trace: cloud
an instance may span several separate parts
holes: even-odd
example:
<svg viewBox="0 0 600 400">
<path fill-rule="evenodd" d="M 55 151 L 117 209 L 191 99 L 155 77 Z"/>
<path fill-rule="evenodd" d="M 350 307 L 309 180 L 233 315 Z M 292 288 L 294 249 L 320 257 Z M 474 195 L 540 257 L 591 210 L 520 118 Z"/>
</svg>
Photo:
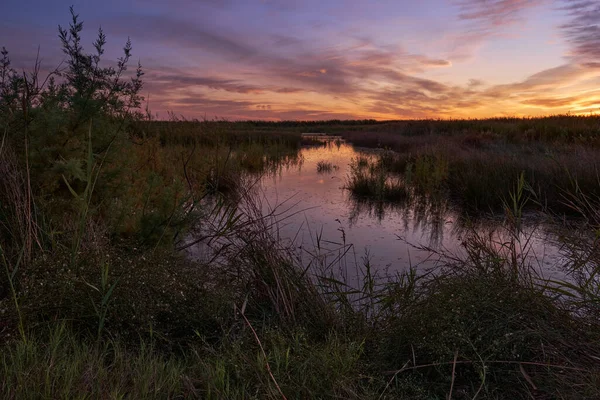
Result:
<svg viewBox="0 0 600 400">
<path fill-rule="evenodd" d="M 450 59 L 457 61 L 464 61 L 472 59 L 474 55 L 483 45 L 488 40 L 496 36 L 512 25 L 525 21 L 525 13 L 531 9 L 552 0 L 458 0 L 453 2 L 457 7 L 457 18 L 460 23 L 461 29 L 449 35 L 449 39 L 452 44 L 452 49 L 450 53 Z"/>
<path fill-rule="evenodd" d="M 484 83 L 482 80 L 476 79 L 470 79 L 468 82 L 468 87 L 471 88 L 476 88 L 484 85 Z"/>
<path fill-rule="evenodd" d="M 193 7 L 200 6 L 207 6 L 219 9 L 225 9 L 229 8 L 235 4 L 237 0 L 170 0 L 168 4 L 172 7 L 174 5 L 180 8 L 184 8 L 188 10 Z M 142 6 L 155 5 L 162 6 L 166 3 L 162 0 L 137 0 L 138 5 Z"/>
<path fill-rule="evenodd" d="M 600 99 L 595 99 L 595 100 L 580 102 L 578 104 L 579 107 L 589 108 L 593 108 L 597 109 L 600 108 Z"/>
<path fill-rule="evenodd" d="M 194 94 L 196 95 L 190 95 L 179 98 L 170 103 L 174 105 L 189 106 L 195 106 L 193 107 L 202 106 L 207 110 L 222 109 L 233 111 L 240 109 L 246 109 L 255 105 L 254 103 L 246 101 L 239 101 L 217 100 L 206 97 L 202 95 Z"/>
<path fill-rule="evenodd" d="M 217 90 L 223 90 L 229 92 L 245 94 L 256 93 L 263 93 L 264 89 L 258 86 L 249 84 L 245 84 L 239 81 L 231 79 L 221 79 L 209 77 L 197 76 L 167 75 L 163 75 L 158 77 L 157 78 L 161 81 L 166 82 L 170 85 L 179 85 L 184 87 L 197 86 L 201 86 Z"/>
<path fill-rule="evenodd" d="M 600 61 L 600 3 L 597 1 L 587 1 L 561 0 L 565 4 L 561 9 L 566 12 L 570 20 L 560 27 L 567 42 L 571 47 L 570 56 L 581 62 L 596 62 Z"/>
<path fill-rule="evenodd" d="M 405 76 L 402 84 L 382 90 L 371 93 L 370 97 L 373 101 L 370 111 L 386 114 L 395 115 L 411 118 L 437 117 L 444 116 L 449 117 L 482 107 L 486 102 L 481 95 L 481 92 L 474 91 L 467 87 L 445 85 L 438 82 Z"/>
<path fill-rule="evenodd" d="M 460 75 L 461 86 L 453 80 L 453 63 L 474 54 L 476 48 L 508 27 L 522 22 L 533 7 L 549 4 L 550 0 L 456 0 L 458 25 L 453 22 L 455 45 L 443 40 L 453 51 L 423 54 L 413 42 L 387 41 L 366 30 L 359 35 L 336 32 L 335 20 L 321 41 L 300 32 L 292 26 L 288 29 L 265 27 L 255 21 L 237 20 L 242 4 L 240 0 L 204 0 L 197 2 L 177 0 L 181 4 L 190 4 L 187 14 L 180 14 L 174 9 L 159 13 L 152 9 L 144 14 L 122 14 L 102 23 L 108 34 L 131 34 L 134 45 L 145 49 L 141 61 L 148 66 L 144 91 L 151 96 L 150 108 L 159 111 L 173 110 L 188 116 L 217 116 L 231 119 L 248 118 L 283 119 L 367 118 L 416 118 L 496 115 L 524 110 L 535 113 L 556 112 L 571 109 L 588 109 L 599 105 L 589 88 L 595 78 L 600 76 L 600 46 L 598 35 L 600 4 L 596 1 L 575 1 L 559 0 L 566 20 L 559 28 L 571 50 L 563 65 L 548 67 L 519 81 L 495 85 Z M 28 27 L 14 31 L 0 26 L 0 36 L 15 43 L 15 49 L 39 37 L 27 32 Z M 259 5 L 257 9 L 287 9 L 291 1 L 278 0 Z M 31 64 L 31 60 L 18 53 L 11 53 L 19 64 Z M 293 23 L 305 17 L 303 13 L 293 13 Z M 24 32 L 15 39 L 9 36 L 15 32 Z M 51 47 L 52 54 L 60 53 L 55 45 Z M 86 25 L 86 32 L 94 32 L 93 26 Z M 306 3 L 291 4 L 307 9 Z M 40 37 L 50 37 L 46 31 Z"/>
<path fill-rule="evenodd" d="M 200 21 L 196 24 L 167 16 L 147 16 L 135 15 L 121 18 L 127 21 L 127 31 L 133 26 L 136 31 L 145 32 L 139 39 L 150 42 L 166 44 L 173 48 L 184 47 L 188 56 L 201 55 L 208 52 L 221 57 L 219 60 L 242 62 L 247 74 L 268 79 L 272 78 L 289 82 L 295 91 L 301 90 L 295 86 L 300 86 L 305 90 L 318 90 L 340 94 L 350 94 L 354 93 L 360 80 L 386 75 L 391 70 L 415 73 L 424 71 L 431 68 L 450 67 L 451 61 L 424 55 L 408 53 L 397 47 L 379 46 L 371 40 L 363 40 L 353 45 L 319 48 L 314 45 L 290 36 L 270 36 L 270 42 L 274 40 L 287 48 L 287 54 L 275 53 L 261 45 L 259 38 L 255 38 L 225 29 L 213 27 Z M 210 84 L 228 90 L 250 91 L 254 89 L 247 86 L 240 87 L 234 82 L 207 82 L 197 82 L 206 85 Z M 123 21 L 117 18 L 111 22 L 111 29 L 125 32 Z"/>
<path fill-rule="evenodd" d="M 285 35 L 275 34 L 271 34 L 270 37 L 274 46 L 281 47 L 286 47 L 291 46 L 289 47 L 297 46 L 301 45 L 303 42 L 299 39 L 291 36 Z"/>
<path fill-rule="evenodd" d="M 306 92 L 305 90 L 297 88 L 282 87 L 275 90 L 275 92 L 285 94 L 292 94 Z"/>
<path fill-rule="evenodd" d="M 219 54 L 233 60 L 237 60 L 254 57 L 261 53 L 258 49 L 248 44 L 238 35 L 230 34 L 224 34 L 202 22 L 192 23 L 183 19 L 162 15 L 127 15 L 110 20 L 108 29 L 112 32 L 127 34 L 134 32 L 140 32 L 138 39 L 173 46 L 177 46 L 206 51 Z"/>
<path fill-rule="evenodd" d="M 522 16 L 523 12 L 542 3 L 542 0 L 465 0 L 457 2 L 459 9 L 459 19 L 467 21 L 474 21 L 481 27 L 491 28 L 492 27 L 503 27 L 522 20 Z"/>
<path fill-rule="evenodd" d="M 407 118 L 448 117 L 480 115 L 491 109 L 496 115 L 502 112 L 514 113 L 519 104 L 543 110 L 561 109 L 570 105 L 568 100 L 553 91 L 594 76 L 593 65 L 566 64 L 536 73 L 521 81 L 502 85 L 486 86 L 482 81 L 473 79 L 463 86 L 449 84 L 415 75 L 427 67 L 446 66 L 450 63 L 431 57 L 403 52 L 399 48 L 380 47 L 366 41 L 350 49 L 345 47 L 314 48 L 307 50 L 300 44 L 303 50 L 285 57 L 259 52 L 245 60 L 243 78 L 197 75 L 189 70 L 163 68 L 150 74 L 151 86 L 164 101 L 158 106 L 162 109 L 174 109 L 189 113 L 206 113 L 228 118 L 262 117 L 272 119 L 294 116 L 301 119 L 332 116 L 321 109 L 324 100 L 338 108 L 338 114 L 366 117 L 376 115 L 380 118 Z M 312 92 L 319 98 L 302 105 L 298 100 L 305 92 Z M 218 93 L 229 93 L 239 95 L 239 100 L 224 99 Z M 205 91 L 200 93 L 192 88 L 202 88 L 217 91 L 211 98 Z M 284 97 L 274 102 L 270 93 L 291 97 L 289 101 Z M 235 70 L 222 72 L 224 76 L 235 76 Z M 544 97 L 537 98 L 542 92 Z"/>
<path fill-rule="evenodd" d="M 596 74 L 593 69 L 580 65 L 571 63 L 544 70 L 530 76 L 520 82 L 493 86 L 485 91 L 486 95 L 490 97 L 496 97 L 506 95 L 516 96 L 522 94 L 538 94 L 547 93 L 547 91 L 556 90 L 566 87 L 575 83 L 592 77 Z"/>
<path fill-rule="evenodd" d="M 422 64 L 428 66 L 444 67 L 448 67 L 453 66 L 451 62 L 447 60 L 437 59 L 431 59 L 425 58 L 422 60 Z"/>
<path fill-rule="evenodd" d="M 575 97 L 567 97 L 565 98 L 536 98 L 522 101 L 521 103 L 527 105 L 536 106 L 544 108 L 558 108 L 572 105 L 579 99 Z"/>
<path fill-rule="evenodd" d="M 200 93 L 205 93 L 210 89 L 215 97 L 227 97 L 227 93 L 245 97 L 255 97 L 259 95 L 266 95 L 276 93 L 280 95 L 299 95 L 307 91 L 303 89 L 291 87 L 272 85 L 262 85 L 235 79 L 227 79 L 198 75 L 184 70 L 166 67 L 159 70 L 153 70 L 145 74 L 145 91 L 150 94 L 153 99 L 165 99 L 165 105 L 181 105 L 180 99 L 185 98 L 192 99 Z M 203 99 L 198 105 L 207 104 L 205 94 L 201 94 L 199 98 Z M 246 106 L 251 106 L 254 102 L 242 103 Z M 189 105 L 194 100 L 185 100 Z"/>
<path fill-rule="evenodd" d="M 462 86 L 425 77 L 428 70 L 439 68 L 450 68 L 458 55 L 469 56 L 486 40 L 498 34 L 511 25 L 521 23 L 529 10 L 549 0 L 464 0 L 458 2 L 459 30 L 454 37 L 457 42 L 451 59 L 406 51 L 400 44 L 382 44 L 369 37 L 351 38 L 333 46 L 285 34 L 254 35 L 231 28 L 215 27 L 208 21 L 188 22 L 167 16 L 134 16 L 133 23 L 144 35 L 143 40 L 167 44 L 174 49 L 183 48 L 186 54 L 210 54 L 210 60 L 223 68 L 207 74 L 181 67 L 173 69 L 159 65 L 155 74 L 149 75 L 150 85 L 161 99 L 156 105 L 162 109 L 174 109 L 193 115 L 204 113 L 228 118 L 315 119 L 346 117 L 413 118 L 516 114 L 521 110 L 529 112 L 562 112 L 573 107 L 592 107 L 598 104 L 573 88 L 598 76 L 599 64 L 597 39 L 598 4 L 594 1 L 571 1 L 562 7 L 569 19 L 560 29 L 572 48 L 571 57 L 562 65 L 544 69 L 520 81 L 490 86 L 477 79 L 472 79 Z M 280 6 L 282 2 L 267 4 Z"/>
<path fill-rule="evenodd" d="M 312 120 L 335 119 L 351 119 L 359 117 L 360 113 L 337 112 L 323 108 L 313 104 L 300 103 L 287 105 L 273 104 L 248 100 L 217 100 L 203 94 L 194 93 L 188 90 L 171 99 L 164 97 L 160 98 L 151 104 L 151 111 L 159 113 L 159 116 L 166 116 L 168 111 L 174 110 L 176 115 L 182 115 L 189 118 L 223 118 L 233 120 L 261 119 L 270 120 Z M 366 118 L 366 114 L 362 117 Z"/>
</svg>

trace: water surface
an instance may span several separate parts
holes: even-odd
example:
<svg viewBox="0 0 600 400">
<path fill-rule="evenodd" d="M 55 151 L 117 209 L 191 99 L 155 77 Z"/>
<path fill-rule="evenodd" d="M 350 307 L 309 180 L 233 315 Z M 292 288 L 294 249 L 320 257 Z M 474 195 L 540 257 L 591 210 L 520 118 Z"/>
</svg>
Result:
<svg viewBox="0 0 600 400">
<path fill-rule="evenodd" d="M 358 149 L 338 139 L 330 140 L 322 138 L 328 142 L 323 146 L 306 147 L 301 150 L 302 162 L 298 165 L 283 167 L 278 173 L 263 177 L 261 190 L 266 209 L 280 203 L 289 208 L 288 216 L 279 223 L 279 236 L 302 253 L 305 261 L 317 253 L 333 261 L 339 255 L 341 246 L 353 245 L 346 254 L 344 268 L 350 278 L 357 272 L 352 270 L 362 266 L 366 257 L 375 269 L 389 273 L 405 270 L 411 266 L 423 269 L 434 267 L 439 257 L 429 250 L 449 252 L 460 256 L 464 251 L 461 242 L 470 229 L 476 229 L 485 234 L 494 231 L 497 238 L 502 238 L 502 216 L 492 216 L 474 221 L 463 218 L 447 204 L 428 204 L 424 201 L 409 205 L 396 207 L 386 204 L 355 200 L 345 187 L 350 171 L 351 161 L 359 155 L 374 157 L 377 151 Z M 538 265 L 545 276 L 561 274 L 558 268 L 561 258 L 559 246 L 548 228 L 531 218 L 526 225 L 522 237 L 531 239 L 529 251 L 533 263 Z M 320 161 L 330 162 L 335 166 L 330 172 L 320 173 L 316 169 Z"/>
<path fill-rule="evenodd" d="M 474 232 L 491 239 L 499 246 L 510 238 L 501 215 L 491 215 L 470 219 L 451 207 L 448 201 L 415 200 L 403 205 L 395 205 L 354 198 L 345 187 L 350 174 L 352 161 L 359 156 L 375 159 L 381 150 L 357 149 L 338 138 L 318 137 L 325 145 L 301 148 L 299 162 L 284 163 L 275 171 L 264 175 L 255 187 L 263 216 L 275 209 L 278 215 L 275 232 L 283 245 L 292 251 L 305 266 L 327 266 L 337 276 L 352 284 L 360 282 L 366 263 L 381 277 L 416 268 L 418 273 L 423 273 L 440 265 L 441 253 L 450 254 L 458 258 L 465 258 L 463 240 Z M 527 216 L 524 220 L 520 241 L 529 261 L 544 278 L 565 279 L 564 262 L 559 242 L 553 233 L 557 230 L 532 216 Z M 191 257 L 201 260 L 210 260 L 215 253 L 210 244 L 201 241 L 189 249 Z M 334 167 L 328 172 L 319 172 L 316 165 L 322 161 L 330 162 Z M 187 240 L 194 241 L 193 235 Z"/>
</svg>

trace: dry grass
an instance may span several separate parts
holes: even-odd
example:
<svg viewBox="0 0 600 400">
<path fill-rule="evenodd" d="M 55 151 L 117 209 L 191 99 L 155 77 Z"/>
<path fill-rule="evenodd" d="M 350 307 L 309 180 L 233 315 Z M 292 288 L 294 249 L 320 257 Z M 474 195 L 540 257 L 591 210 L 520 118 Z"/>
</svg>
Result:
<svg viewBox="0 0 600 400">
<path fill-rule="evenodd" d="M 22 172 L 17 160 L 17 157 L 8 144 L 3 142 L 0 148 L 0 244 L 5 251 L 12 255 L 16 252 L 22 251 L 23 260 L 27 264 L 31 261 L 35 248 L 41 248 L 40 229 L 38 225 L 35 207 L 26 177 Z"/>
</svg>

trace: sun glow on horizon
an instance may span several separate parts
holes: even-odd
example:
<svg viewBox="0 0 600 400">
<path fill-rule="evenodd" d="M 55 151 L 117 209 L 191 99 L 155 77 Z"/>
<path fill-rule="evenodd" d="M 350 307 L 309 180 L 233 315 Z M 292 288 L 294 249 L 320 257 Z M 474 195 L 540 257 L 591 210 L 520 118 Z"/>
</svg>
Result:
<svg viewBox="0 0 600 400">
<path fill-rule="evenodd" d="M 151 97 L 150 110 L 164 116 L 170 111 L 186 117 L 215 117 L 229 119 L 301 120 L 314 119 L 364 119 L 481 118 L 499 116 L 539 116 L 558 114 L 584 115 L 597 112 L 600 106 L 600 4 L 562 0 L 470 0 L 384 1 L 370 5 L 361 0 L 319 2 L 311 0 L 298 4 L 277 0 L 252 3 L 239 0 L 201 2 L 177 0 L 172 4 L 153 1 L 126 6 L 115 0 L 107 0 L 106 6 L 82 2 L 74 5 L 82 15 L 95 15 L 84 23 L 90 34 L 86 49 L 91 47 L 93 31 L 100 25 L 106 33 L 109 45 L 117 55 L 119 46 L 130 35 L 135 55 L 146 69 L 144 93 Z M 0 35 L 16 66 L 26 68 L 31 62 L 26 43 L 40 46 L 45 56 L 58 47 L 53 26 L 65 25 L 64 14 L 41 12 L 26 15 L 20 12 L 23 2 L 7 0 L 0 9 L 13 23 L 0 28 Z M 53 55 L 43 58 L 46 65 L 59 64 L 60 60 Z M 25 1 L 33 11 L 38 1 Z M 9 34 L 22 25 L 19 35 Z M 71 3 L 64 2 L 65 11 Z"/>
</svg>

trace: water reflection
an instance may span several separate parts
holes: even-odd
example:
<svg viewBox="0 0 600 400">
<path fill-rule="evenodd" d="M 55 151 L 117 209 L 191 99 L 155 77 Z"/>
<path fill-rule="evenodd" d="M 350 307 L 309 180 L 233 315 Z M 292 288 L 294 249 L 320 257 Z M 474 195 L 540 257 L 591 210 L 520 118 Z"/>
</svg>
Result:
<svg viewBox="0 0 600 400">
<path fill-rule="evenodd" d="M 443 243 L 447 225 L 455 228 L 460 228 L 458 215 L 451 211 L 447 200 L 433 200 L 423 196 L 414 197 L 410 201 L 400 204 L 395 204 L 383 201 L 371 201 L 350 196 L 349 201 L 350 212 L 348 217 L 348 221 L 351 228 L 360 220 L 361 215 L 374 219 L 380 224 L 384 224 L 387 218 L 398 217 L 403 232 L 422 232 L 427 246 L 437 248 Z M 456 229 L 449 234 L 457 236 Z"/>
<path fill-rule="evenodd" d="M 246 176 L 252 183 L 253 190 L 248 204 L 259 208 L 250 210 L 252 216 L 263 215 L 271 216 L 265 225 L 278 240 L 277 244 L 287 247 L 306 268 L 316 265 L 325 269 L 352 284 L 360 281 L 361 270 L 366 262 L 381 273 L 392 273 L 404 271 L 411 266 L 423 271 L 436 266 L 441 254 L 449 254 L 460 259 L 466 255 L 463 239 L 475 236 L 491 246 L 501 249 L 511 239 L 514 232 L 506 231 L 499 216 L 471 219 L 454 209 L 447 199 L 430 197 L 413 193 L 401 203 L 393 204 L 381 201 L 370 201 L 352 196 L 345 187 L 349 178 L 352 160 L 359 156 L 368 160 L 375 160 L 381 152 L 370 150 L 357 149 L 337 138 L 321 139 L 302 149 L 300 153 L 264 170 L 260 178 L 255 175 Z M 563 271 L 558 269 L 564 259 L 554 234 L 542 224 L 529 218 L 519 235 L 521 251 L 545 275 L 560 279 Z M 236 218 L 228 218 L 227 211 L 236 212 L 237 207 L 243 207 L 244 202 L 240 200 L 236 203 L 212 213 L 214 226 L 201 226 L 185 240 L 184 246 L 193 245 L 191 257 L 203 260 L 213 260 L 225 245 L 220 235 L 202 240 L 207 231 L 221 232 L 220 224 Z"/>
<path fill-rule="evenodd" d="M 278 169 L 276 174 L 269 174 L 262 179 L 262 195 L 270 206 L 284 202 L 293 202 L 295 214 L 285 219 L 277 231 L 281 238 L 310 256 L 315 252 L 337 256 L 343 246 L 353 244 L 353 262 L 361 264 L 361 254 L 368 254 L 372 265 L 392 271 L 402 271 L 410 266 L 421 265 L 427 268 L 436 264 L 429 250 L 439 250 L 459 255 L 463 254 L 462 240 L 466 235 L 475 232 L 493 237 L 500 243 L 505 240 L 500 226 L 502 221 L 496 218 L 470 220 L 454 210 L 446 199 L 436 199 L 423 196 L 410 196 L 410 200 L 398 205 L 355 198 L 344 188 L 350 173 L 352 160 L 358 156 L 375 159 L 380 152 L 366 149 L 356 149 L 339 138 L 331 137 L 320 137 L 311 140 L 311 145 L 302 149 L 300 156 L 301 162 L 288 164 Z M 559 253 L 557 248 L 552 246 L 546 230 L 529 227 L 522 233 L 532 245 L 536 257 L 542 255 L 541 262 L 547 266 L 556 264 Z M 322 164 L 327 163 L 333 167 L 323 171 Z M 344 268 L 353 268 L 346 264 Z"/>
</svg>

